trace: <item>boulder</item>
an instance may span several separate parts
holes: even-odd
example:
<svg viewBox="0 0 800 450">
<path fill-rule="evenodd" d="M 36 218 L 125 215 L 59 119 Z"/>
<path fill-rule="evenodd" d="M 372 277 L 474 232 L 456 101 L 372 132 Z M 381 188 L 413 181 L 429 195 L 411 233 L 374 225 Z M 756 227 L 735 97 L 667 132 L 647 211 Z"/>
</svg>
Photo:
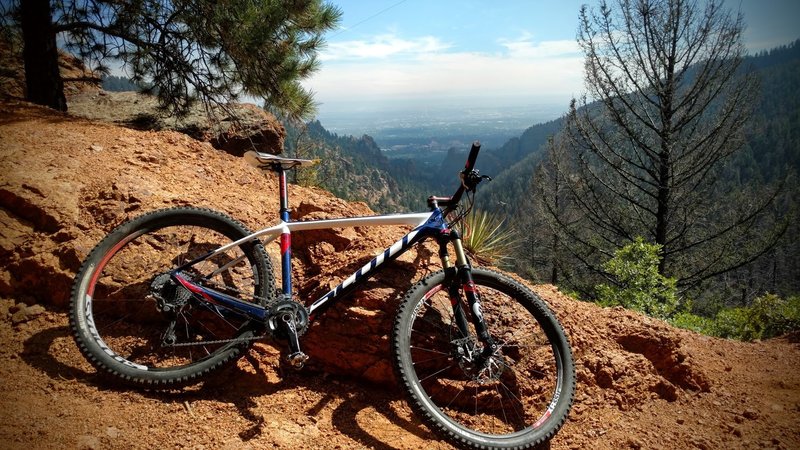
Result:
<svg viewBox="0 0 800 450">
<path fill-rule="evenodd" d="M 198 140 L 210 143 L 216 148 L 240 157 L 248 150 L 277 154 L 282 153 L 286 132 L 283 126 L 274 115 L 252 104 L 231 104 L 215 107 L 207 111 L 199 104 L 195 105 L 185 117 L 178 118 L 170 117 L 159 111 L 156 98 L 150 95 L 136 92 L 110 92 L 98 89 L 81 92 L 68 97 L 69 113 L 75 115 L 93 120 L 109 122 L 139 130 L 172 130 L 184 133 Z"/>
</svg>

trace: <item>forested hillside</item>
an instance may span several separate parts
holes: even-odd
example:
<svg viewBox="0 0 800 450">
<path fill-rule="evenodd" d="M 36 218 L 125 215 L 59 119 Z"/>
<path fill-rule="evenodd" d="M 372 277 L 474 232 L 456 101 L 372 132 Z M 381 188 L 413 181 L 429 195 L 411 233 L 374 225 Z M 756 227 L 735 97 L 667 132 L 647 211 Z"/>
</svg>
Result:
<svg viewBox="0 0 800 450">
<path fill-rule="evenodd" d="M 102 88 L 107 91 L 118 92 L 127 92 L 132 91 L 137 92 L 142 90 L 141 88 L 128 78 L 119 76 L 110 75 L 102 77 L 101 84 Z"/>
<path fill-rule="evenodd" d="M 467 148 L 450 148 L 443 160 L 437 166 L 430 168 L 416 162 L 416 158 L 388 158 L 370 135 L 359 137 L 343 136 L 330 132 L 317 120 L 303 125 L 284 120 L 284 125 L 287 131 L 285 149 L 286 155 L 321 160 L 314 170 L 305 169 L 294 176 L 300 184 L 317 185 L 331 191 L 342 198 L 364 201 L 380 212 L 416 211 L 425 210 L 427 197 L 431 195 L 450 195 L 458 186 L 458 172 L 463 169 Z M 535 165 L 539 147 L 563 126 L 562 120 L 558 119 L 531 127 L 519 137 L 511 139 L 499 148 L 483 147 L 480 157 L 479 166 L 481 173 L 494 177 L 498 174 L 509 173 L 518 174 L 515 178 L 501 177 L 517 184 L 514 192 L 527 188 L 523 184 L 530 183 L 527 174 Z M 501 182 L 486 184 L 478 200 L 492 210 L 494 203 L 507 201 L 495 186 L 505 189 Z"/>
<path fill-rule="evenodd" d="M 764 181 L 772 181 L 785 176 L 787 167 L 797 171 L 800 167 L 800 41 L 747 58 L 744 65 L 757 72 L 761 90 L 758 103 L 748 128 L 746 149 L 736 156 L 732 166 L 738 170 L 739 182 L 746 183 L 754 178 Z M 496 172 L 492 183 L 482 188 L 482 198 L 490 200 L 481 204 L 490 209 L 495 209 L 500 202 L 505 202 L 510 198 L 516 198 L 528 192 L 535 167 L 542 158 L 548 137 L 555 135 L 563 126 L 563 118 L 546 123 L 533 125 L 518 139 L 512 139 L 496 152 L 497 158 L 506 163 L 500 167 L 509 171 Z M 528 175 L 524 182 L 518 178 Z"/>
<path fill-rule="evenodd" d="M 796 175 L 800 167 L 800 58 L 800 41 L 747 58 L 742 65 L 757 74 L 759 90 L 752 114 L 744 131 L 745 145 L 713 174 L 720 178 L 714 195 L 718 195 L 718 204 L 741 208 L 775 196 L 759 220 L 754 220 L 748 230 L 752 237 L 739 243 L 743 252 L 757 240 L 775 238 L 769 233 L 782 233 L 782 238 L 756 261 L 693 286 L 686 294 L 696 299 L 695 305 L 710 310 L 718 309 L 722 305 L 745 305 L 766 291 L 790 296 L 800 291 L 800 249 L 796 237 L 800 232 L 794 219 L 800 205 Z M 556 136 L 565 120 L 532 126 L 517 143 L 514 139 L 496 153 L 499 158 L 506 161 L 523 158 L 496 175 L 496 179 L 482 188 L 480 206 L 510 215 L 523 243 L 518 250 L 515 270 L 536 280 L 562 283 L 589 296 L 593 293 L 580 278 L 584 276 L 571 269 L 578 262 L 553 252 L 566 251 L 553 239 L 552 225 L 541 217 L 546 213 L 542 205 L 536 206 L 539 197 L 557 187 L 546 188 L 537 177 L 546 166 L 547 151 L 569 151 L 547 147 L 548 137 Z M 713 214 L 725 214 L 724 206 Z"/>
<path fill-rule="evenodd" d="M 748 151 L 744 153 L 753 160 L 739 162 L 744 169 L 757 169 L 760 176 L 768 182 L 782 177 L 787 167 L 796 172 L 800 171 L 800 39 L 791 44 L 759 55 L 751 59 L 751 63 L 758 71 L 761 83 L 761 97 L 747 134 Z"/>
<path fill-rule="evenodd" d="M 358 138 L 351 136 L 340 136 L 325 129 L 319 121 L 313 121 L 304 125 L 289 121 L 283 121 L 287 131 L 285 146 L 285 154 L 295 157 L 320 160 L 318 164 L 309 169 L 303 169 L 294 174 L 295 181 L 301 184 L 320 186 L 342 198 L 365 202 L 373 209 L 383 212 L 398 212 L 421 209 L 425 205 L 426 191 L 425 183 L 419 183 L 415 176 L 419 173 L 413 160 L 391 160 L 385 157 L 375 141 L 368 134 Z"/>
</svg>

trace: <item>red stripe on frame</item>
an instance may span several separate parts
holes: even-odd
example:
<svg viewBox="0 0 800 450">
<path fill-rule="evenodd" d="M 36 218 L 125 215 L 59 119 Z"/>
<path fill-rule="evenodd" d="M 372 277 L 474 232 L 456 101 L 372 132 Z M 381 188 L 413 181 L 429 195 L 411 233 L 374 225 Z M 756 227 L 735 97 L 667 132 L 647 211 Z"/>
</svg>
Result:
<svg viewBox="0 0 800 450">
<path fill-rule="evenodd" d="M 280 240 L 281 254 L 284 254 L 290 251 L 291 245 L 291 235 L 288 233 L 282 233 L 281 236 Z"/>
</svg>

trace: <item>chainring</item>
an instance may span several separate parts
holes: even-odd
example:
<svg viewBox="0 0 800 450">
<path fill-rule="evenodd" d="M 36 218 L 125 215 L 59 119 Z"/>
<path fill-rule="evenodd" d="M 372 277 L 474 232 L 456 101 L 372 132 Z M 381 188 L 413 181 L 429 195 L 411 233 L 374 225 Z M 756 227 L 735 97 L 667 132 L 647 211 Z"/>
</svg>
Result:
<svg viewBox="0 0 800 450">
<path fill-rule="evenodd" d="M 284 327 L 280 326 L 280 321 L 293 321 L 298 336 L 302 335 L 307 331 L 309 324 L 309 316 L 305 307 L 301 304 L 295 301 L 289 300 L 282 300 L 275 303 L 270 309 L 268 313 L 267 326 L 273 336 L 279 339 L 287 339 L 288 337 Z"/>
</svg>

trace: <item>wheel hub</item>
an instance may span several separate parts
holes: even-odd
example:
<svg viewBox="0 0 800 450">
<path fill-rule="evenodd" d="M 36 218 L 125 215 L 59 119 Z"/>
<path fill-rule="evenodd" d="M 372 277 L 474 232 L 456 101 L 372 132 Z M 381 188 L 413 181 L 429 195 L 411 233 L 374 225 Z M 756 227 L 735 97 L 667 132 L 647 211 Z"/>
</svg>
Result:
<svg viewBox="0 0 800 450">
<path fill-rule="evenodd" d="M 497 351 L 487 357 L 483 355 L 483 346 L 472 337 L 459 339 L 452 342 L 454 357 L 458 362 L 459 366 L 468 378 L 480 384 L 488 384 L 498 380 L 507 367 L 502 356 Z"/>
</svg>

